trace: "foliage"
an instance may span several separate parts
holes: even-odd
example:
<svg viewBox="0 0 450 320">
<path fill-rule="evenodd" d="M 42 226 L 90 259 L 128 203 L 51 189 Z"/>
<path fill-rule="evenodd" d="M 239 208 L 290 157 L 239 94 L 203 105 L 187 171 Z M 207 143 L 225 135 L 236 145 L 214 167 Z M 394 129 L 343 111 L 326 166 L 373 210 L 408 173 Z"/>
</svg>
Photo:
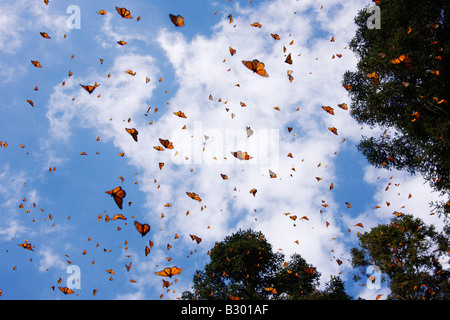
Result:
<svg viewBox="0 0 450 320">
<path fill-rule="evenodd" d="M 292 255 L 289 261 L 284 262 L 284 255 L 279 252 L 274 253 L 271 246 L 262 233 L 249 229 L 244 231 L 241 230 L 227 237 L 221 242 L 216 242 L 210 253 L 211 261 L 201 270 L 197 270 L 194 275 L 192 291 L 184 291 L 181 299 L 190 300 L 196 299 L 203 300 L 218 300 L 241 299 L 249 300 L 284 299 L 352 299 L 345 292 L 344 284 L 339 278 L 333 277 L 323 292 L 318 289 L 320 274 L 314 266 L 310 265 L 298 254 Z"/>
<path fill-rule="evenodd" d="M 391 224 L 380 225 L 359 236 L 359 248 L 351 248 L 353 267 L 358 269 L 364 275 L 366 268 L 370 265 L 376 265 L 387 276 L 391 292 L 389 299 L 401 300 L 438 299 L 450 299 L 450 285 L 449 280 L 450 270 L 443 267 L 450 252 L 449 238 L 443 233 L 436 233 L 434 226 L 426 226 L 421 219 L 415 219 L 410 215 L 402 215 L 391 220 Z"/>
<path fill-rule="evenodd" d="M 342 84 L 350 85 L 349 94 L 351 98 L 351 114 L 359 123 L 381 128 L 383 133 L 378 137 L 363 137 L 358 147 L 372 165 L 389 169 L 393 168 L 422 174 L 434 189 L 445 195 L 450 195 L 450 111 L 449 107 L 450 69 L 450 38 L 449 25 L 450 3 L 446 0 L 418 0 L 413 2 L 405 0 L 383 0 L 379 2 L 381 29 L 369 29 L 366 24 L 371 12 L 362 9 L 355 19 L 358 29 L 350 44 L 350 49 L 358 56 L 359 60 L 356 71 L 346 71 Z M 450 202 L 442 201 L 434 204 L 434 210 L 448 218 L 450 211 Z M 378 80 L 368 75 L 378 74 Z"/>
</svg>

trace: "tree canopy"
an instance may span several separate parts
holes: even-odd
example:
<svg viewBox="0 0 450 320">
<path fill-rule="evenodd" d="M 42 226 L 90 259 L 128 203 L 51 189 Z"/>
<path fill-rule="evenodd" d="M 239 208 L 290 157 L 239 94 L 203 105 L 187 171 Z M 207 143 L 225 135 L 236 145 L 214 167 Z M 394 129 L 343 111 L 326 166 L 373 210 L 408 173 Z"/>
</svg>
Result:
<svg viewBox="0 0 450 320">
<path fill-rule="evenodd" d="M 221 242 L 216 242 L 210 253 L 211 261 L 201 270 L 197 270 L 193 278 L 192 290 L 183 292 L 182 298 L 188 300 L 225 300 L 236 299 L 255 300 L 278 299 L 351 299 L 346 293 L 342 280 L 338 277 L 333 277 L 326 285 L 325 291 L 318 290 L 320 274 L 315 267 L 309 264 L 298 254 L 292 255 L 289 261 L 284 261 L 284 254 L 272 251 L 272 246 L 260 231 L 246 230 L 240 230 L 227 237 Z"/>
<path fill-rule="evenodd" d="M 388 282 L 391 292 L 388 298 L 393 300 L 450 299 L 450 285 L 449 281 L 450 269 L 443 268 L 450 252 L 449 239 L 442 233 L 436 233 L 434 226 L 426 226 L 420 218 L 414 218 L 410 215 L 402 215 L 391 220 L 391 224 L 385 224 L 372 228 L 370 232 L 366 232 L 359 237 L 359 248 L 351 248 L 352 266 L 359 270 L 364 277 L 368 266 L 377 265 L 385 276 L 383 280 Z M 355 280 L 359 279 L 361 275 L 357 275 Z"/>
<path fill-rule="evenodd" d="M 406 0 L 383 0 L 377 2 L 380 14 L 380 29 L 368 28 L 367 23 L 372 13 L 368 10 L 361 10 L 355 19 L 358 29 L 349 46 L 359 59 L 357 70 L 344 73 L 343 84 L 349 92 L 351 100 L 351 114 L 359 123 L 381 128 L 383 133 L 378 137 L 362 137 L 358 147 L 372 165 L 389 169 L 393 168 L 422 174 L 434 189 L 446 196 L 450 196 L 450 112 L 448 103 L 450 83 L 449 65 L 450 61 L 449 2 L 445 0 L 418 0 L 413 2 Z M 439 214 L 443 213 L 449 218 L 450 202 L 443 201 L 436 204 L 434 208 Z"/>
</svg>

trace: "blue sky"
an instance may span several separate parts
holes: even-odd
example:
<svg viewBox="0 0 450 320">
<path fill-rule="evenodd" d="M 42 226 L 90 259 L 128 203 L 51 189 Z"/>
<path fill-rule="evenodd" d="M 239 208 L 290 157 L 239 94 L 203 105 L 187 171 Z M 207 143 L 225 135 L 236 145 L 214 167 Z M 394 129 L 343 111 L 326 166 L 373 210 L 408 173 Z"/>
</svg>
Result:
<svg viewBox="0 0 450 320">
<path fill-rule="evenodd" d="M 385 285 L 378 289 L 368 289 L 352 280 L 349 249 L 357 244 L 357 233 L 390 220 L 395 210 L 421 217 L 427 223 L 442 229 L 442 222 L 429 211 L 428 202 L 438 198 L 420 177 L 371 167 L 355 147 L 362 135 L 379 135 L 381 129 L 362 127 L 337 105 L 350 102 L 340 82 L 344 72 L 355 68 L 357 59 L 346 46 L 356 30 L 352 17 L 371 2 L 360 0 L 339 1 L 287 0 L 261 1 L 125 1 L 50 1 L 48 5 L 41 1 L 21 0 L 6 4 L 0 19 L 0 88 L 1 96 L 0 141 L 8 143 L 0 152 L 0 288 L 3 299 L 175 299 L 191 286 L 193 273 L 209 261 L 207 251 L 218 241 L 240 228 L 262 231 L 276 250 L 282 250 L 287 260 L 292 253 L 299 253 L 322 273 L 321 286 L 333 275 L 340 274 L 350 295 L 371 299 L 389 292 Z M 81 287 L 72 295 L 63 295 L 56 287 L 66 285 L 68 278 L 67 267 L 79 266 Z M 167 291 L 155 271 L 175 265 L 184 269 Z M 264 62 L 269 78 L 261 77 L 247 69 L 240 61 L 254 59 Z M 71 4 L 80 7 L 81 29 L 69 29 L 66 22 L 72 16 L 66 10 Z M 105 191 L 121 186 L 127 194 L 121 211 Z M 152 226 L 145 238 L 138 234 L 133 224 L 134 219 Z M 156 151 L 160 138 L 173 141 L 174 150 Z M 169 19 L 169 13 L 184 16 L 185 26 L 176 28 Z M 246 151 L 254 158 L 248 161 L 237 160 L 230 153 L 238 150 Z M 114 7 L 127 7 L 134 19 L 122 19 Z M 105 222 L 105 214 L 111 217 L 120 212 L 128 219 Z M 136 143 L 124 128 L 136 128 L 140 134 Z M 78 85 L 100 84 L 91 95 Z M 26 241 L 35 246 L 34 251 L 25 250 L 17 245 Z M 203 202 L 191 200 L 185 192 L 196 192 Z M 144 249 L 150 239 L 155 245 L 145 258 Z M 198 235 L 204 240 L 197 245 L 188 234 Z M 332 106 L 335 115 L 327 114 L 320 106 Z M 292 65 L 284 63 L 288 52 L 292 54 Z M 43 68 L 35 68 L 29 60 L 38 60 Z M 180 110 L 186 114 L 186 120 L 173 115 Z M 310 219 L 292 221 L 288 214 Z M 251 127 L 255 134 L 247 138 L 246 126 Z M 44 39 L 38 32 L 47 32 L 52 39 Z M 338 135 L 331 134 L 328 127 L 337 127 Z M 288 81 L 287 70 L 292 70 L 293 82 Z M 277 178 L 269 178 L 269 169 L 277 173 Z M 236 55 L 230 56 L 229 46 L 236 48 Z M 258 20 L 262 28 L 249 26 Z M 279 34 L 280 40 L 273 40 L 271 33 Z M 253 188 L 258 189 L 255 197 L 248 192 Z M 131 262 L 133 267 L 128 272 L 124 265 Z M 123 47 L 116 43 L 121 40 L 128 42 Z M 104 270 L 114 269 L 114 276 Z M 223 181 L 221 172 L 230 178 Z M 96 13 L 105 9 L 106 15 Z M 361 221 L 363 228 L 355 227 Z"/>
</svg>

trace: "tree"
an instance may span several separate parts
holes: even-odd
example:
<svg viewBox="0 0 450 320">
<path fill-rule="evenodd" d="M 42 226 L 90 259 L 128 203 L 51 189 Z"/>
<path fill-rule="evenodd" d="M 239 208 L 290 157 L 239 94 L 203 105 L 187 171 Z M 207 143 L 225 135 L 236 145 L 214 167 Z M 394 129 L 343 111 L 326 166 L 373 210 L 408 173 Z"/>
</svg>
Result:
<svg viewBox="0 0 450 320">
<path fill-rule="evenodd" d="M 344 75 L 343 82 L 351 97 L 351 115 L 361 124 L 380 127 L 383 132 L 380 137 L 363 137 L 358 147 L 372 165 L 389 169 L 393 168 L 423 175 L 433 188 L 450 199 L 450 111 L 449 107 L 450 81 L 450 34 L 449 25 L 450 3 L 446 0 L 419 0 L 412 2 L 408 0 L 382 0 L 377 4 L 380 9 L 381 29 L 368 29 L 367 22 L 371 14 L 370 10 L 361 10 L 355 19 L 358 29 L 349 46 L 359 59 L 356 72 L 347 71 Z M 450 200 L 434 203 L 436 212 L 450 218 Z"/>
<path fill-rule="evenodd" d="M 184 292 L 181 298 L 188 299 L 212 299 L 225 300 L 236 297 L 251 300 L 262 299 L 266 299 L 270 293 L 263 288 L 271 286 L 273 277 L 277 268 L 283 260 L 283 255 L 279 253 L 273 253 L 271 244 L 269 243 L 261 232 L 255 232 L 250 229 L 245 231 L 241 230 L 227 237 L 221 242 L 216 242 L 214 246 L 210 251 L 211 262 L 207 264 L 203 270 L 197 270 L 193 279 L 193 292 Z"/>
<path fill-rule="evenodd" d="M 240 230 L 227 237 L 221 242 L 216 242 L 210 253 L 211 261 L 201 270 L 197 270 L 193 278 L 192 290 L 183 292 L 182 299 L 189 300 L 224 300 L 235 299 L 256 300 L 277 299 L 351 299 L 345 292 L 342 281 L 338 278 L 333 278 L 327 285 L 323 292 L 316 289 L 319 284 L 320 274 L 315 267 L 309 264 L 298 254 L 292 255 L 289 261 L 284 262 L 284 255 L 279 252 L 274 253 L 271 246 L 262 233 L 249 229 L 244 231 Z"/>
<path fill-rule="evenodd" d="M 426 226 L 421 219 L 415 219 L 410 215 L 402 215 L 391 220 L 391 224 L 380 225 L 359 236 L 359 248 L 351 248 L 352 264 L 364 276 L 368 266 L 377 265 L 385 276 L 383 280 L 389 282 L 391 293 L 388 298 L 396 300 L 443 299 L 450 299 L 450 285 L 449 281 L 450 269 L 443 268 L 443 263 L 450 252 L 449 239 L 442 233 L 436 233 L 434 226 Z"/>
</svg>

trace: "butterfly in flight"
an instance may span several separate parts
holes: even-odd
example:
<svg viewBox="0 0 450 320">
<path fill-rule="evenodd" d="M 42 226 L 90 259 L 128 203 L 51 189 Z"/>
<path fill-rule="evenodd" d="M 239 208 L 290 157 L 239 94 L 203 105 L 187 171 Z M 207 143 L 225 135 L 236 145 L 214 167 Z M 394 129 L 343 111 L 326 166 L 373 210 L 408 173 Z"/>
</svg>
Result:
<svg viewBox="0 0 450 320">
<path fill-rule="evenodd" d="M 128 19 L 132 19 L 132 17 L 130 13 L 130 11 L 125 8 L 120 8 L 116 6 L 117 7 L 115 7 L 117 11 L 119 14 L 120 15 L 124 18 Z"/>
<path fill-rule="evenodd" d="M 155 274 L 160 276 L 167 277 L 171 278 L 173 276 L 181 273 L 181 271 L 185 268 L 179 268 L 175 266 L 173 267 L 169 267 L 165 268 L 161 271 L 155 272 Z"/>
<path fill-rule="evenodd" d="M 150 227 L 149 225 L 144 223 L 144 224 L 138 222 L 135 219 L 134 224 L 137 230 L 142 236 L 143 237 L 150 231 Z"/>
<path fill-rule="evenodd" d="M 95 84 L 93 85 L 84 85 L 80 84 L 80 86 L 84 89 L 90 94 L 99 86 L 95 81 Z"/>
<path fill-rule="evenodd" d="M 138 131 L 134 128 L 125 128 L 125 129 L 132 137 L 137 143 L 138 140 Z"/>
<path fill-rule="evenodd" d="M 169 14 L 169 17 L 172 22 L 176 27 L 180 27 L 184 26 L 184 19 L 183 17 L 179 15 L 175 16 L 176 15 Z"/>
<path fill-rule="evenodd" d="M 191 198 L 200 202 L 203 200 L 195 193 L 187 192 L 185 193 Z"/>
<path fill-rule="evenodd" d="M 253 61 L 242 60 L 242 63 L 249 69 L 261 76 L 265 77 L 269 77 L 269 76 L 265 69 L 264 70 L 265 64 L 256 59 L 252 60 Z"/>
<path fill-rule="evenodd" d="M 114 200 L 120 209 L 122 209 L 123 199 L 126 195 L 126 192 L 120 186 L 108 191 L 106 191 L 106 193 L 111 195 L 114 199 Z"/>
</svg>

